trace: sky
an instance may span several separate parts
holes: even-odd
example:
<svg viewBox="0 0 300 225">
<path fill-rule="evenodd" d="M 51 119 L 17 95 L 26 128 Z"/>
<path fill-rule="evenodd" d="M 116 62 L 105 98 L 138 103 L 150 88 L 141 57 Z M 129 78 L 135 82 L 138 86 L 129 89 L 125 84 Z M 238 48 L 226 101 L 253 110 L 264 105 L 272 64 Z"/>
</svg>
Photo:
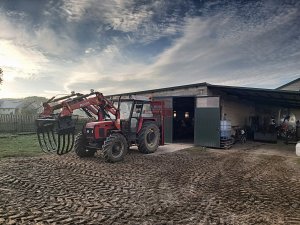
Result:
<svg viewBox="0 0 300 225">
<path fill-rule="evenodd" d="M 4 81 L 0 88 L 0 98 L 17 98 L 35 95 L 47 97 L 59 94 L 66 94 L 72 91 L 86 93 L 92 88 L 107 95 L 204 82 L 221 85 L 268 88 L 275 88 L 300 77 L 300 0 L 270 0 L 256 1 L 194 0 L 71 0 L 0 0 L 0 66 L 4 73 Z"/>
</svg>

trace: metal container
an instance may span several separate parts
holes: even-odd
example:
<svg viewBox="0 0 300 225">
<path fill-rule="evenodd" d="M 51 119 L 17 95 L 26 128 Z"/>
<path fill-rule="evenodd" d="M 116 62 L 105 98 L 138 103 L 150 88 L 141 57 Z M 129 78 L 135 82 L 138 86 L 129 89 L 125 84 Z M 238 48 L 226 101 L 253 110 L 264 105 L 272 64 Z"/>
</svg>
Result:
<svg viewBox="0 0 300 225">
<path fill-rule="evenodd" d="M 225 120 L 221 120 L 220 123 L 220 134 L 221 138 L 230 138 L 231 136 L 231 121 Z"/>
<path fill-rule="evenodd" d="M 300 143 L 299 141 L 296 145 L 296 155 L 299 156 L 300 156 Z"/>
</svg>

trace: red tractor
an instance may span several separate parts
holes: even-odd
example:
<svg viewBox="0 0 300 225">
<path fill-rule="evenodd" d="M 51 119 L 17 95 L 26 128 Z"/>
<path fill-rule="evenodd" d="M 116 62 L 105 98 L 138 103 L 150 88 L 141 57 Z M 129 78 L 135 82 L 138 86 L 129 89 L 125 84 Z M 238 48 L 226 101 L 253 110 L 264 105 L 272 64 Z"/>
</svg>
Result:
<svg viewBox="0 0 300 225">
<path fill-rule="evenodd" d="M 64 97 L 58 98 L 53 97 L 43 104 L 43 111 L 36 121 L 38 140 L 43 151 L 56 153 L 60 155 L 67 153 L 74 149 L 75 153 L 80 157 L 89 157 L 94 155 L 97 150 L 102 149 L 106 162 L 117 162 L 123 160 L 129 147 L 133 145 L 137 145 L 140 152 L 147 154 L 155 152 L 160 144 L 164 144 L 163 125 L 163 102 L 153 102 L 149 100 L 133 98 L 123 99 L 120 97 L 116 100 L 110 100 L 104 97 L 101 93 L 92 91 L 91 93 L 85 95 L 73 92 L 72 94 Z M 81 109 L 90 117 L 95 119 L 95 121 L 87 122 L 80 133 L 75 138 L 75 120 L 72 112 L 77 109 Z"/>
</svg>

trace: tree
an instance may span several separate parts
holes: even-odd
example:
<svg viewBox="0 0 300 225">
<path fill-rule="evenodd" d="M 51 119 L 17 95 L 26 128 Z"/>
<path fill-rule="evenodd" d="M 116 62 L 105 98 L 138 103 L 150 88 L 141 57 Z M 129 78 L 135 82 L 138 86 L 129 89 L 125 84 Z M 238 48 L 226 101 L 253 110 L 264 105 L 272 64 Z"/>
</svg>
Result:
<svg viewBox="0 0 300 225">
<path fill-rule="evenodd" d="M 2 84 L 3 80 L 2 75 L 3 77 L 3 71 L 0 67 L 0 84 Z"/>
<path fill-rule="evenodd" d="M 43 97 L 34 96 L 30 96 L 23 99 L 23 104 L 20 111 L 21 114 L 31 115 L 35 115 L 40 112 L 42 104 L 42 103 L 47 101 L 47 99 Z"/>
</svg>

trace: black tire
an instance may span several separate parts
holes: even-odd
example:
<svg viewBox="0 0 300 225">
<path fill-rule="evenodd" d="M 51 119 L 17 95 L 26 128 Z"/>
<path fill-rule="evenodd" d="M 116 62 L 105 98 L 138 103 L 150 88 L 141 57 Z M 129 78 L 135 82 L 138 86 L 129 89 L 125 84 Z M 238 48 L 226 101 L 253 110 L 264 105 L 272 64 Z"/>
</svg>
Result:
<svg viewBox="0 0 300 225">
<path fill-rule="evenodd" d="M 118 133 L 114 133 L 107 137 L 102 147 L 105 161 L 108 162 L 112 163 L 117 162 L 124 160 L 124 156 L 127 154 L 128 146 L 126 138 L 122 134 Z"/>
<path fill-rule="evenodd" d="M 87 149 L 87 141 L 85 137 L 82 133 L 80 133 L 76 136 L 74 146 L 74 150 L 77 155 L 77 156 L 82 157 L 91 157 L 95 155 L 96 150 L 92 149 Z"/>
<path fill-rule="evenodd" d="M 153 122 L 145 122 L 142 127 L 138 135 L 138 148 L 140 152 L 145 154 L 154 153 L 158 148 L 160 141 L 160 131 L 158 126 Z"/>
</svg>

